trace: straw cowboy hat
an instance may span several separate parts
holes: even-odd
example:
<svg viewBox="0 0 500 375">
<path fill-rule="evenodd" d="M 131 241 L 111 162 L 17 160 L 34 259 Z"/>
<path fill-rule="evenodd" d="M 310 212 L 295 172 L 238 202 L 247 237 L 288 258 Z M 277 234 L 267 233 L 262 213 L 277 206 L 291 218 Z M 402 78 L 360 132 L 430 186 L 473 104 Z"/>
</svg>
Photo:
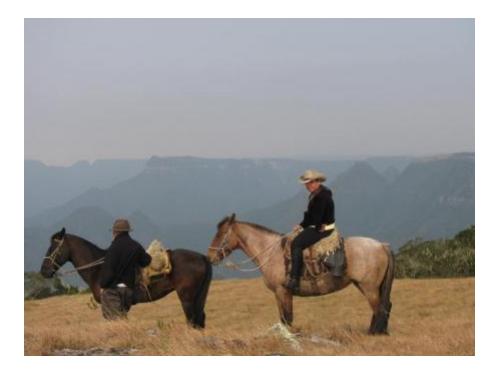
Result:
<svg viewBox="0 0 500 375">
<path fill-rule="evenodd" d="M 302 176 L 300 176 L 299 181 L 304 184 L 313 181 L 318 181 L 322 182 L 326 181 L 326 176 L 322 173 L 316 170 L 306 170 Z"/>
<path fill-rule="evenodd" d="M 128 232 L 132 231 L 129 221 L 125 219 L 121 218 L 117 219 L 116 219 L 111 230 L 117 232 Z"/>
</svg>

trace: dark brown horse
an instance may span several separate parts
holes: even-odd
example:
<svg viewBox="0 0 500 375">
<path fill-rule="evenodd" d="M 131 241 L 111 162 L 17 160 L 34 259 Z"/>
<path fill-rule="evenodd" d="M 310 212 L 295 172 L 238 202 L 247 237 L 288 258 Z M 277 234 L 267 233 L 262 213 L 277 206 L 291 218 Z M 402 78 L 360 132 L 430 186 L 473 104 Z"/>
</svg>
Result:
<svg viewBox="0 0 500 375">
<path fill-rule="evenodd" d="M 204 308 L 212 276 L 212 267 L 206 256 L 190 250 L 180 249 L 171 250 L 172 273 L 155 280 L 146 288 L 140 284 L 134 291 L 136 303 L 146 303 L 160 299 L 175 290 L 181 302 L 184 313 L 189 324 L 196 328 L 205 328 L 205 315 Z M 101 264 L 93 265 L 105 256 L 106 252 L 90 242 L 78 236 L 66 233 L 64 227 L 62 230 L 52 235 L 49 248 L 41 266 L 41 274 L 47 278 L 51 277 L 68 261 L 72 263 L 82 278 L 89 286 L 96 301 L 100 303 L 100 288 L 99 284 Z"/>
<path fill-rule="evenodd" d="M 373 312 L 369 333 L 374 334 L 387 333 L 388 320 L 392 305 L 390 298 L 391 289 L 394 275 L 394 260 L 389 245 L 367 237 L 347 237 L 344 242 L 347 266 L 344 277 L 339 279 L 328 273 L 318 282 L 319 288 L 308 288 L 307 283 L 301 283 L 300 291 L 295 295 L 304 296 L 314 296 L 327 294 L 340 290 L 353 283 L 367 299 Z M 284 251 L 281 246 L 282 242 L 282 234 L 256 224 L 236 221 L 234 213 L 231 217 L 224 218 L 218 225 L 217 231 L 208 250 L 208 256 L 211 262 L 215 264 L 219 263 L 235 249 L 242 249 L 244 253 L 254 261 L 262 272 L 265 284 L 275 295 L 282 324 L 291 325 L 293 320 L 293 297 L 291 292 L 284 287 L 286 277 Z"/>
</svg>

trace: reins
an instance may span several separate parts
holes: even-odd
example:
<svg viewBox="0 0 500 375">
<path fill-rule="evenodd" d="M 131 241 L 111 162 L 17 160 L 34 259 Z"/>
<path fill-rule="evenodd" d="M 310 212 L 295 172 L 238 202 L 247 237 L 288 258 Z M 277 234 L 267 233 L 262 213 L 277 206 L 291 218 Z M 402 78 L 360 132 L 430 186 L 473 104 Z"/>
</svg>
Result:
<svg viewBox="0 0 500 375">
<path fill-rule="evenodd" d="M 270 261 L 271 256 L 269 256 L 260 264 L 253 268 L 241 268 L 240 266 L 249 262 L 256 260 L 257 257 L 265 255 L 275 248 L 278 243 L 281 243 L 282 239 L 288 236 L 294 232 L 293 230 L 280 236 L 278 240 L 270 244 L 266 249 L 259 253 L 254 255 L 243 261 L 239 263 L 236 263 L 226 258 L 225 252 L 225 248 L 228 235 L 233 227 L 229 227 L 229 228 L 224 237 L 221 246 L 217 247 L 208 247 L 211 249 L 215 249 L 219 252 L 222 252 L 224 262 L 221 264 L 225 267 L 229 269 L 235 269 L 242 272 L 253 272 L 260 269 Z"/>
<path fill-rule="evenodd" d="M 257 264 L 257 266 L 253 268 L 241 268 L 240 266 L 251 261 L 255 260 L 259 256 L 263 256 L 275 248 L 276 245 L 281 242 L 282 238 L 287 235 L 284 235 L 270 245 L 263 251 L 239 263 L 236 263 L 230 260 L 231 259 L 223 258 L 226 260 L 223 266 L 229 269 L 235 269 L 242 272 L 253 272 L 260 269 L 270 261 L 271 257 L 272 256 L 268 256 L 261 264 Z"/>
<path fill-rule="evenodd" d="M 104 263 L 104 257 L 102 257 L 102 258 L 79 267 L 75 267 L 74 269 L 65 271 L 59 271 L 59 270 L 56 272 L 58 276 L 63 276 L 77 272 L 81 270 L 92 268 Z"/>
<path fill-rule="evenodd" d="M 85 265 L 78 267 L 73 268 L 75 269 L 64 271 L 59 270 L 62 266 L 55 261 L 60 252 L 64 243 L 65 237 L 60 240 L 54 238 L 53 240 L 58 244 L 55 250 L 49 256 L 45 256 L 44 259 L 48 259 L 52 264 L 58 267 L 58 269 L 55 274 L 61 277 L 70 274 L 77 272 L 81 270 L 89 269 L 104 263 L 104 257 L 100 258 Z"/>
</svg>

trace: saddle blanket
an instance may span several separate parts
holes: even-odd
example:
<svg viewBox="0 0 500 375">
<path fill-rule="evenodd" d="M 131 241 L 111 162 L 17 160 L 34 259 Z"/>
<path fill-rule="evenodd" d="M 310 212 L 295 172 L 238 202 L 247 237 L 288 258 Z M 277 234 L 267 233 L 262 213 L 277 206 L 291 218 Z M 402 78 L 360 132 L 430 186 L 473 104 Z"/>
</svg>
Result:
<svg viewBox="0 0 500 375">
<path fill-rule="evenodd" d="M 142 283 L 147 286 L 151 283 L 151 278 L 155 276 L 160 275 L 170 274 L 172 270 L 172 264 L 170 258 L 170 250 L 166 247 L 158 240 L 154 239 L 151 243 L 146 251 L 152 258 L 151 263 L 146 267 L 141 270 L 141 275 Z"/>
<path fill-rule="evenodd" d="M 341 237 L 339 231 L 335 228 L 330 235 L 322 239 L 308 248 L 304 250 L 304 258 L 319 259 L 325 259 L 327 258 L 340 247 L 340 239 Z M 300 233 L 300 231 L 296 231 L 291 233 L 289 237 L 287 242 L 290 244 Z"/>
<path fill-rule="evenodd" d="M 316 278 L 317 276 L 331 271 L 333 265 L 332 262 L 335 257 L 335 253 L 339 251 L 343 252 L 343 242 L 340 232 L 335 228 L 331 234 L 303 251 L 304 266 L 302 272 L 302 279 L 307 279 Z M 291 270 L 291 243 L 293 240 L 300 232 L 296 231 L 288 236 L 283 247 L 285 255 L 285 268 L 288 275 Z"/>
</svg>

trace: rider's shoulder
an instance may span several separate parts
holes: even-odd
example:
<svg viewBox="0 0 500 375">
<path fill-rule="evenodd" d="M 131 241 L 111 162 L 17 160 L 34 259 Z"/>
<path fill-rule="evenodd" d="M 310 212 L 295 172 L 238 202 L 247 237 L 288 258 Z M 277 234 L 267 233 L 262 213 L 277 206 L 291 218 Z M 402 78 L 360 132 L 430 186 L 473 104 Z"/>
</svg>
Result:
<svg viewBox="0 0 500 375">
<path fill-rule="evenodd" d="M 331 197 L 332 195 L 332 191 L 327 187 L 323 185 L 322 186 L 320 192 L 317 194 L 323 197 Z"/>
</svg>

